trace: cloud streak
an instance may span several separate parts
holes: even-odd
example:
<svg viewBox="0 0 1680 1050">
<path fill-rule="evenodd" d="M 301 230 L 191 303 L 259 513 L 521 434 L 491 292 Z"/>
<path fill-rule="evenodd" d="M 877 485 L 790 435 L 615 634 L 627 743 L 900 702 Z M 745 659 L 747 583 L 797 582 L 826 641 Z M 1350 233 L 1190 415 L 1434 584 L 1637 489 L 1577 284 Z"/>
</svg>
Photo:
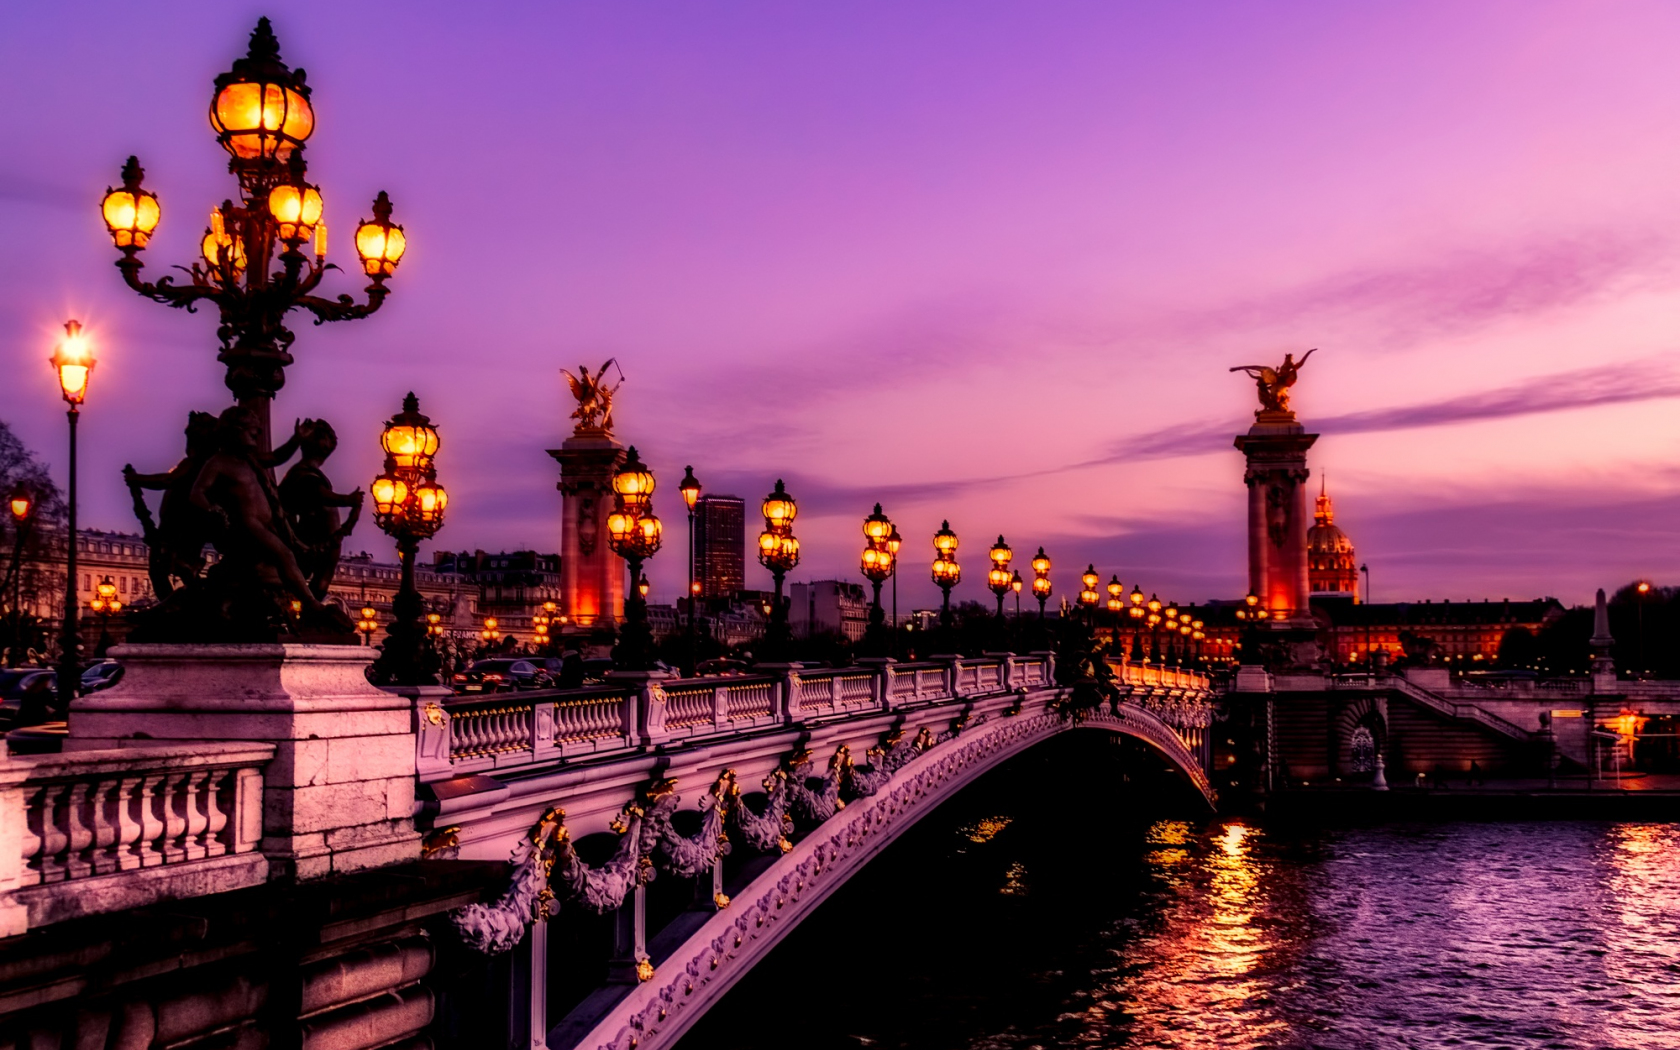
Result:
<svg viewBox="0 0 1680 1050">
<path fill-rule="evenodd" d="M 1648 401 L 1680 396 L 1680 375 L 1669 360 L 1649 358 L 1629 363 L 1539 376 L 1510 386 L 1434 402 L 1376 409 L 1325 417 L 1312 421 L 1313 428 L 1321 433 L 1338 435 L 1405 430 L 1572 410 L 1603 405 Z M 1122 443 L 1109 455 L 1078 465 L 1093 466 L 1142 458 L 1161 458 L 1203 454 L 1228 447 L 1232 436 L 1230 424 L 1210 424 L 1191 431 L 1149 436 Z"/>
</svg>

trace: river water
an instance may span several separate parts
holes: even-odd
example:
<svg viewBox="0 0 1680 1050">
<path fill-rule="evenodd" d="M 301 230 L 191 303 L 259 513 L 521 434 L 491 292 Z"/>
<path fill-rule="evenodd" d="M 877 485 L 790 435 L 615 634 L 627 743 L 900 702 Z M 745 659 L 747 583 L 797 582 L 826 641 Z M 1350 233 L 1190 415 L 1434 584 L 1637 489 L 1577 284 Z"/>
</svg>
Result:
<svg viewBox="0 0 1680 1050">
<path fill-rule="evenodd" d="M 1320 826 L 1202 817 L 1160 785 L 1088 745 L 1045 748 L 1017 759 L 922 821 L 819 909 L 685 1037 L 682 1048 L 826 1048 L 1301 1047 L 1680 1048 L 1680 827 L 1666 824 L 1597 822 L 1448 823 Z"/>
</svg>

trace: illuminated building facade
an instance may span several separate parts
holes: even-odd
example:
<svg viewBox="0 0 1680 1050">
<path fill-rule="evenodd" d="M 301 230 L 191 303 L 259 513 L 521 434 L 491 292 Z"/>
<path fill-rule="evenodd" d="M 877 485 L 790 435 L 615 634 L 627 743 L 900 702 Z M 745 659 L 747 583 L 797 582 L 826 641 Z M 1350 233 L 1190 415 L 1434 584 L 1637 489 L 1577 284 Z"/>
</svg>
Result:
<svg viewBox="0 0 1680 1050">
<path fill-rule="evenodd" d="M 1317 496 L 1314 517 L 1315 523 L 1307 532 L 1307 556 L 1309 585 L 1312 597 L 1331 596 L 1351 599 L 1356 604 L 1359 600 L 1359 583 L 1358 564 L 1353 544 L 1343 530 L 1334 524 L 1334 510 L 1321 473 L 1321 493 Z"/>
<path fill-rule="evenodd" d="M 701 597 L 707 599 L 731 598 L 744 587 L 745 541 L 745 503 L 739 497 L 723 495 L 702 495 L 695 505 L 695 573 L 701 587 Z"/>
</svg>

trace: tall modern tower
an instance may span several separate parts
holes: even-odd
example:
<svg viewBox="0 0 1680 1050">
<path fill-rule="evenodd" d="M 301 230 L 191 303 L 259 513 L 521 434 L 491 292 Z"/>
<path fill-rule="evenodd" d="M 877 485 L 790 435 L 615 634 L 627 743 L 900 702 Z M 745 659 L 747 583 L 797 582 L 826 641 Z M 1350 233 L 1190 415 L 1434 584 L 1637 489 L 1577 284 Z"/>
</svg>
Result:
<svg viewBox="0 0 1680 1050">
<path fill-rule="evenodd" d="M 704 495 L 696 502 L 695 519 L 696 576 L 701 585 L 701 597 L 706 599 L 729 598 L 744 587 L 745 543 L 745 503 L 740 497 L 723 495 Z"/>
</svg>

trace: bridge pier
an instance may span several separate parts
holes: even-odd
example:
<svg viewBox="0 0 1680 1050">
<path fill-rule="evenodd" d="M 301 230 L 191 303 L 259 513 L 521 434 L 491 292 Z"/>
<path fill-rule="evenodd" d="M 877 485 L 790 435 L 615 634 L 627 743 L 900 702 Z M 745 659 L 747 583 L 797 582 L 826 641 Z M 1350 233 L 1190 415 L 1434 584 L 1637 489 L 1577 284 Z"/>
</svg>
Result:
<svg viewBox="0 0 1680 1050">
<path fill-rule="evenodd" d="M 651 976 L 652 966 L 646 947 L 646 886 L 636 885 L 627 895 L 624 902 L 614 913 L 613 953 L 609 962 L 608 983 L 634 986 Z"/>
</svg>

